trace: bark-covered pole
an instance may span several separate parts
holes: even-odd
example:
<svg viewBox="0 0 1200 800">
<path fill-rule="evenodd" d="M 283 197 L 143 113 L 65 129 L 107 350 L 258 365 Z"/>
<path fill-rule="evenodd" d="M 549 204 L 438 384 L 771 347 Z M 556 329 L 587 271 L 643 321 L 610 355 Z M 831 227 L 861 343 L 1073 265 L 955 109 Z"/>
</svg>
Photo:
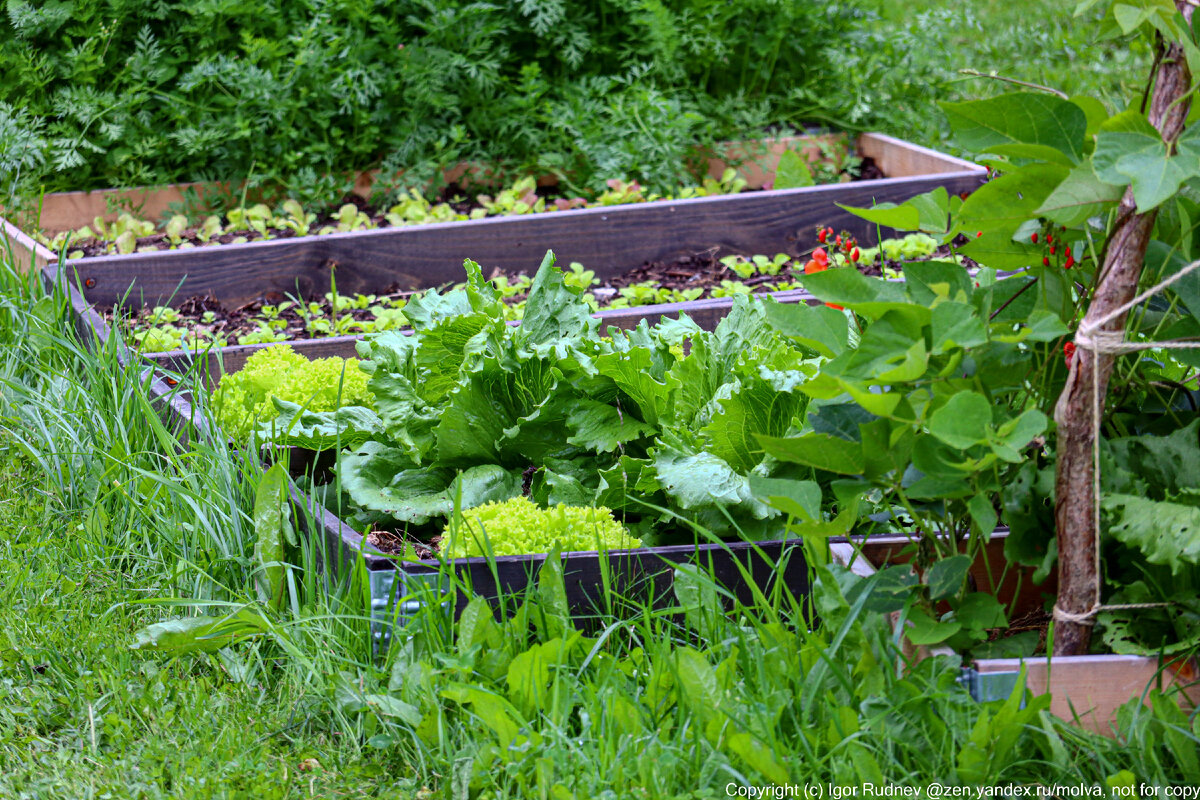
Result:
<svg viewBox="0 0 1200 800">
<path fill-rule="evenodd" d="M 1084 617 L 1100 603 L 1100 582 L 1095 555 L 1097 529 L 1094 518 L 1093 423 L 1093 387 L 1097 387 L 1102 409 L 1115 359 L 1114 355 L 1077 348 L 1065 387 L 1055 408 L 1058 459 L 1055 487 L 1055 507 L 1059 568 L 1059 584 L 1053 648 L 1054 655 L 1078 655 L 1088 652 L 1093 618 Z M 1126 191 L 1119 205 L 1116 228 L 1109 242 L 1100 278 L 1083 323 L 1095 322 L 1134 298 L 1155 219 L 1155 211 L 1139 215 L 1131 190 Z M 1171 43 L 1158 66 L 1147 116 L 1168 143 L 1173 143 L 1184 127 L 1191 99 L 1178 102 L 1190 89 L 1191 77 L 1182 48 Z M 1124 331 L 1127 314 L 1122 314 L 1101 327 L 1101 331 Z M 1175 0 L 1190 27 L 1194 7 L 1189 0 Z"/>
</svg>

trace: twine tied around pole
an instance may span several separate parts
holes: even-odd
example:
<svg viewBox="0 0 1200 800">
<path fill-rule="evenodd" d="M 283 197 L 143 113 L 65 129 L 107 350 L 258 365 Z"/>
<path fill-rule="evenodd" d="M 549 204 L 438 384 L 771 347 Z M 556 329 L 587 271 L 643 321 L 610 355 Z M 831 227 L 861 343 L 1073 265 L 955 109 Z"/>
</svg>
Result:
<svg viewBox="0 0 1200 800">
<path fill-rule="evenodd" d="M 1166 602 L 1104 605 L 1100 601 L 1100 522 L 1101 510 L 1100 487 L 1100 440 L 1102 403 L 1099 390 L 1099 354 L 1119 354 L 1157 349 L 1200 349 L 1200 340 L 1173 340 L 1154 342 L 1126 342 L 1124 330 L 1105 330 L 1104 326 L 1121 317 L 1159 292 L 1200 268 L 1200 260 L 1197 260 L 1095 321 L 1084 320 L 1077 329 L 1074 341 L 1076 349 L 1090 353 L 1092 360 L 1092 413 L 1094 562 L 1097 581 L 1092 607 L 1082 613 L 1068 612 L 1055 603 L 1052 615 L 1054 620 L 1092 627 L 1099 611 L 1125 610 L 1167 607 L 1174 604 Z"/>
</svg>

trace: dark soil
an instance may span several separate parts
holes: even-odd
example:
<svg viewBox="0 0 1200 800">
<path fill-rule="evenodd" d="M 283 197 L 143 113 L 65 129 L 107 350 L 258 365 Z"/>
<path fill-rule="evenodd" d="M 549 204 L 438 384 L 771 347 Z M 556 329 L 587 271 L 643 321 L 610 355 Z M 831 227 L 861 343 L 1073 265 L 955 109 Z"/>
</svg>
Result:
<svg viewBox="0 0 1200 800">
<path fill-rule="evenodd" d="M 198 238 L 198 227 L 183 231 L 179 241 L 197 248 L 229 244 L 242 237 L 248 242 L 263 239 L 258 231 L 248 230 L 222 233 L 205 242 Z M 469 195 L 462 186 L 452 183 L 443 188 L 432 204 L 447 203 L 458 213 L 465 214 L 482 207 L 473 199 L 466 199 Z M 544 187 L 538 186 L 534 195 L 547 199 L 547 209 L 553 207 L 560 211 L 586 206 L 586 201 L 581 198 L 563 196 L 555 186 Z M 343 199 L 341 204 L 352 203 L 370 218 L 375 229 L 392 227 L 386 220 L 387 207 L 376 207 L 356 194 Z M 89 238 L 70 242 L 69 253 L 82 252 L 84 257 L 106 256 L 109 242 L 98 238 Z M 851 181 L 873 180 L 886 177 L 871 158 L 863 158 L 857 174 L 852 176 Z M 172 244 L 164 233 L 159 232 L 136 240 L 136 249 L 169 249 Z M 329 212 L 317 215 L 317 221 L 311 225 L 309 235 L 313 235 L 324 226 L 337 224 L 336 216 Z M 270 239 L 286 239 L 296 237 L 297 233 L 289 228 L 268 228 Z M 748 193 L 762 189 L 746 189 Z"/>
<path fill-rule="evenodd" d="M 807 255 L 792 260 L 775 276 L 759 275 L 743 280 L 721 262 L 715 249 L 683 256 L 673 261 L 648 262 L 591 289 L 599 305 L 604 308 L 620 297 L 620 288 L 651 282 L 661 287 L 680 291 L 699 288 L 703 290 L 698 299 L 708 298 L 726 280 L 751 286 L 754 293 L 769 292 L 777 282 L 793 280 L 802 274 Z M 239 337 L 258 330 L 263 305 L 277 306 L 286 301 L 292 301 L 292 306 L 278 315 L 287 323 L 282 332 L 288 334 L 288 340 L 301 340 L 338 335 L 332 332 L 310 332 L 293 298 L 277 291 L 271 291 L 252 302 L 236 308 L 227 308 L 212 296 L 193 296 L 183 301 L 177 308 L 183 319 L 173 324 L 223 337 L 233 346 Z M 387 301 L 411 297 L 425 290 L 401 290 L 392 285 L 370 305 L 389 305 Z M 144 308 L 126 323 L 129 328 L 146 328 L 156 323 L 152 309 Z M 339 306 L 338 317 L 349 315 L 360 321 L 374 321 L 374 314 L 368 309 L 350 309 Z M 320 304 L 322 318 L 331 319 L 331 305 L 324 297 L 303 299 Z M 869 276 L 882 276 L 881 264 L 860 267 L 860 272 Z M 884 265 L 902 272 L 903 262 L 886 261 Z M 945 258 L 951 249 L 946 246 L 929 258 Z M 496 268 L 488 274 L 489 279 L 506 275 Z M 526 295 L 520 294 L 508 299 L 511 304 L 524 300 Z M 110 323 L 114 316 L 113 308 L 102 309 Z M 343 336 L 361 333 L 358 328 L 340 331 Z M 214 315 L 209 323 L 201 320 L 207 311 Z M 976 266 L 965 259 L 967 267 Z"/>
</svg>

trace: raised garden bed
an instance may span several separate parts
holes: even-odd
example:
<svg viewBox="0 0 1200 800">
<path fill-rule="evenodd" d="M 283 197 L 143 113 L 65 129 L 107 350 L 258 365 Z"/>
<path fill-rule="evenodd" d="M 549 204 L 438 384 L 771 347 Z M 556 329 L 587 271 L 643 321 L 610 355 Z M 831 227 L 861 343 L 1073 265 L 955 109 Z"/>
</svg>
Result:
<svg viewBox="0 0 1200 800">
<path fill-rule="evenodd" d="M 798 257 L 810 248 L 818 224 L 849 231 L 866 245 L 875 241 L 877 228 L 835 205 L 868 206 L 876 202 L 900 201 L 941 186 L 954 195 L 971 191 L 984 181 L 985 170 L 964 161 L 878 134 L 865 134 L 856 141 L 859 154 L 872 159 L 887 177 L 850 183 L 596 208 L 254 242 L 216 247 L 85 258 L 69 262 L 68 275 L 79 283 L 85 301 L 98 306 L 168 305 L 170 300 L 210 295 L 227 308 L 236 308 L 273 293 L 321 298 L 334 284 L 341 294 L 378 294 L 391 287 L 411 291 L 461 281 L 463 259 L 473 256 L 489 271 L 496 268 L 513 274 L 532 271 L 548 248 L 554 250 L 561 265 L 580 261 L 605 282 L 652 262 L 667 263 L 702 252 L 714 255 L 786 253 Z M 724 297 L 696 303 L 622 309 L 605 318 L 612 324 L 626 326 L 687 310 L 703 325 L 720 317 L 730 304 Z M 18 262 L 43 267 L 56 263 L 55 255 L 9 222 L 1 223 Z M 96 201 L 75 196 L 67 206 L 78 210 L 76 219 L 56 211 L 59 225 L 86 224 Z M 175 187 L 134 197 L 152 210 L 179 196 Z M 238 368 L 241 350 L 233 346 L 212 354 L 230 369 Z M 315 354 L 347 353 L 345 344 L 329 339 L 314 344 Z M 164 363 L 179 364 L 185 353 L 165 354 Z"/>
<path fill-rule="evenodd" d="M 562 556 L 563 574 L 574 613 L 585 617 L 595 612 L 602 575 L 628 595 L 670 606 L 676 566 L 687 561 L 709 567 L 734 596 L 745 597 L 751 586 L 746 579 L 768 589 L 780 580 L 793 594 L 802 595 L 808 590 L 806 567 L 797 542 L 775 541 L 756 543 L 702 544 L 601 553 L 569 553 Z M 1099 655 L 1067 658 L 983 659 L 964 672 L 963 681 L 979 701 L 1008 697 L 1023 666 L 1029 691 L 1052 693 L 1051 713 L 1101 733 L 1112 734 L 1117 709 L 1133 698 L 1144 698 L 1149 687 L 1185 686 L 1180 703 L 1200 701 L 1195 661 L 1167 662 L 1148 657 Z M 322 553 L 325 568 L 334 573 L 361 559 L 368 572 L 373 608 L 373 630 L 381 639 L 394 623 L 415 612 L 415 603 L 454 598 L 459 609 L 465 596 L 447 594 L 451 587 L 441 582 L 435 560 L 402 563 L 371 546 L 361 534 L 316 503 L 315 498 L 292 489 L 297 521 Z M 1042 586 L 1032 585 L 1030 568 L 1004 570 L 1004 531 L 997 531 L 985 549 L 986 558 L 971 567 L 977 585 L 991 591 L 1017 614 L 1043 612 L 1046 595 L 1054 590 L 1052 581 Z M 491 597 L 527 586 L 544 563 L 545 555 L 497 558 L 495 573 L 484 559 L 456 560 L 457 582 Z M 855 542 L 834 538 L 830 545 L 852 554 L 857 550 L 873 568 L 907 561 L 909 540 L 902 536 L 878 536 Z M 203 428 L 208 424 L 193 417 L 191 405 L 171 381 L 152 376 L 152 393 L 162 401 L 162 414 L 179 425 Z M 75 289 L 69 288 L 79 327 L 86 335 L 106 337 L 108 328 Z M 779 574 L 769 564 L 785 560 L 786 568 Z"/>
</svg>

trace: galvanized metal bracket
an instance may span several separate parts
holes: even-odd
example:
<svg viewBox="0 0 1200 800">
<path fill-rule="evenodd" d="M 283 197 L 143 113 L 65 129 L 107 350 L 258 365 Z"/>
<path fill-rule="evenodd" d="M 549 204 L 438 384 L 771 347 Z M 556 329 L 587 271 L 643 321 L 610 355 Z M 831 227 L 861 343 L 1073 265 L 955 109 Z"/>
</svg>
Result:
<svg viewBox="0 0 1200 800">
<path fill-rule="evenodd" d="M 1021 673 L 1017 671 L 993 672 L 981 673 L 973 668 L 962 668 L 958 682 L 966 687 L 973 698 L 978 702 L 986 702 L 1009 699 L 1016 688 Z M 1024 708 L 1026 699 L 1022 698 L 1020 707 Z"/>
<path fill-rule="evenodd" d="M 403 628 L 427 602 L 437 602 L 441 594 L 441 574 L 437 572 L 426 572 L 414 573 L 402 570 L 376 570 L 369 573 L 369 588 L 371 601 L 370 626 L 373 643 L 377 653 L 385 651 L 390 644 L 392 633 L 396 628 Z M 442 599 L 441 603 L 444 608 L 450 601 Z"/>
</svg>

